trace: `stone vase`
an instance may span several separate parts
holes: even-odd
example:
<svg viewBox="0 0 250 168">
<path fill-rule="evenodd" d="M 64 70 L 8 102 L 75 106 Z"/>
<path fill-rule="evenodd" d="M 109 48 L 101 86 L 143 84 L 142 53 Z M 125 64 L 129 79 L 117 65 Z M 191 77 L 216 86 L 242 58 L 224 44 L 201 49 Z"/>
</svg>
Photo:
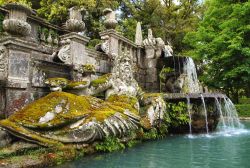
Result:
<svg viewBox="0 0 250 168">
<path fill-rule="evenodd" d="M 103 12 L 106 18 L 104 22 L 104 24 L 107 30 L 108 29 L 115 29 L 118 22 L 117 21 L 115 15 L 115 13 L 112 9 L 108 8 L 103 11 Z"/>
<path fill-rule="evenodd" d="M 85 28 L 85 24 L 82 20 L 83 17 L 81 13 L 83 11 L 77 7 L 73 7 L 69 9 L 70 15 L 70 20 L 69 18 L 66 22 L 66 29 L 73 32 L 82 32 Z"/>
<path fill-rule="evenodd" d="M 18 35 L 25 36 L 29 35 L 31 31 L 31 27 L 29 23 L 27 23 L 27 16 L 31 14 L 32 13 L 31 9 L 28 8 L 22 5 L 14 3 L 10 3 L 5 6 L 9 11 L 9 18 L 4 20 L 3 23 L 3 29 L 7 32 L 14 35 Z"/>
</svg>

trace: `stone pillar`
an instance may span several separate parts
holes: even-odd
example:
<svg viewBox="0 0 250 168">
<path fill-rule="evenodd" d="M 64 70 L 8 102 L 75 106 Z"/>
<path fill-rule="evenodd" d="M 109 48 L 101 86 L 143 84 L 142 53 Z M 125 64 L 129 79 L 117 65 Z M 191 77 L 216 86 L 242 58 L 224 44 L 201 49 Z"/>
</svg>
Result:
<svg viewBox="0 0 250 168">
<path fill-rule="evenodd" d="M 118 55 L 119 53 L 119 44 L 118 46 L 119 39 L 121 35 L 118 34 L 115 30 L 111 29 L 105 31 L 100 33 L 101 39 L 104 39 L 104 43 L 102 44 L 102 48 L 106 48 L 105 53 L 111 57 L 113 56 L 111 55 Z"/>
<path fill-rule="evenodd" d="M 89 41 L 89 38 L 85 36 L 80 35 L 72 32 L 72 33 L 67 34 L 60 37 L 62 39 L 60 40 L 68 41 L 70 46 L 69 45 L 70 50 L 70 54 L 69 59 L 70 57 L 69 63 L 73 65 L 82 65 L 87 63 L 88 59 L 87 53 L 86 50 L 86 45 Z"/>
<path fill-rule="evenodd" d="M 7 32 L 14 35 L 28 36 L 31 32 L 31 28 L 30 24 L 27 23 L 27 16 L 31 14 L 32 13 L 31 9 L 28 8 L 22 5 L 14 3 L 10 3 L 10 4 L 5 5 L 5 9 L 6 7 L 9 11 L 9 18 L 5 19 L 3 22 L 3 29 Z"/>
</svg>

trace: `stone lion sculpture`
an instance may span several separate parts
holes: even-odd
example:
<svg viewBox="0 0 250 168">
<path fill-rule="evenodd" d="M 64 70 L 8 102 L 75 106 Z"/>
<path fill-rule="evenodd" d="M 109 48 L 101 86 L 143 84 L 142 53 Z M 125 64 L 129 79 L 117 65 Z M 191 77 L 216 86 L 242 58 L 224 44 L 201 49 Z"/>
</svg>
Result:
<svg viewBox="0 0 250 168">
<path fill-rule="evenodd" d="M 0 139 L 5 140 L 4 143 L 0 143 L 5 145 L 10 142 L 10 138 L 9 134 L 20 139 L 45 146 L 49 146 L 62 145 L 72 143 L 90 143 L 97 140 L 102 140 L 107 137 L 114 136 L 121 138 L 127 136 L 130 132 L 142 127 L 149 129 L 155 126 L 158 121 L 162 119 L 166 108 L 163 100 L 159 94 L 147 94 L 142 91 L 133 77 L 131 54 L 125 53 L 116 57 L 112 73 L 104 75 L 97 79 L 90 82 L 86 90 L 85 95 L 78 95 L 61 91 L 52 92 L 46 96 L 35 101 L 4 120 L 0 121 Z M 106 96 L 104 100 L 91 96 L 99 93 L 104 91 Z M 142 106 L 145 107 L 146 110 L 142 110 Z"/>
</svg>

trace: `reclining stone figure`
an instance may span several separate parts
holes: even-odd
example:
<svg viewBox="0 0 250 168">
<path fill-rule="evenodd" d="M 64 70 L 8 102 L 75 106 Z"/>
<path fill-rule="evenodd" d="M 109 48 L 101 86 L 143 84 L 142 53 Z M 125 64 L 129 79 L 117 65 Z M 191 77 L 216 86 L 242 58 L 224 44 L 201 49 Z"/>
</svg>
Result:
<svg viewBox="0 0 250 168">
<path fill-rule="evenodd" d="M 120 138 L 125 137 L 131 132 L 141 127 L 149 129 L 155 126 L 158 121 L 162 119 L 166 108 L 165 103 L 159 94 L 147 94 L 142 91 L 133 77 L 131 54 L 125 53 L 116 57 L 112 73 L 90 82 L 87 88 L 87 95 L 77 95 L 60 91 L 52 92 L 46 96 L 28 105 L 5 120 L 0 121 L 1 131 L 2 138 L 7 137 L 2 146 L 7 144 L 11 141 L 6 133 L 23 140 L 39 144 L 43 146 L 51 146 L 80 143 L 84 144 L 103 139 L 110 136 L 115 136 Z M 106 100 L 99 99 L 90 95 L 106 92 Z M 143 113 L 140 107 L 147 107 Z"/>
</svg>

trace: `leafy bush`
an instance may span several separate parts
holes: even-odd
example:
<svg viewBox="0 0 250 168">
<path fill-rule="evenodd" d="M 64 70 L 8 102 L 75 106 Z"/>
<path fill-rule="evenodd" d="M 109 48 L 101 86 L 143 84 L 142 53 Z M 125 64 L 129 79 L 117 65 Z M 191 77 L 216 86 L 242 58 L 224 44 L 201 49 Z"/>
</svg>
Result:
<svg viewBox="0 0 250 168">
<path fill-rule="evenodd" d="M 250 98 L 240 98 L 239 100 L 239 104 L 250 104 Z"/>
<path fill-rule="evenodd" d="M 111 152 L 123 149 L 125 148 L 125 145 L 120 142 L 119 143 L 119 139 L 115 137 L 108 137 L 102 142 L 98 143 L 95 147 L 96 150 L 99 151 L 107 152 Z"/>
<path fill-rule="evenodd" d="M 186 103 L 182 102 L 177 102 L 179 103 L 167 103 L 167 112 L 169 113 L 170 121 L 170 125 L 175 126 L 173 127 L 178 127 L 180 125 L 187 124 L 189 121 L 189 119 L 187 107 Z"/>
<path fill-rule="evenodd" d="M 237 104 L 239 105 L 235 105 L 237 109 L 237 111 L 240 117 L 250 117 L 250 104 Z"/>
</svg>

